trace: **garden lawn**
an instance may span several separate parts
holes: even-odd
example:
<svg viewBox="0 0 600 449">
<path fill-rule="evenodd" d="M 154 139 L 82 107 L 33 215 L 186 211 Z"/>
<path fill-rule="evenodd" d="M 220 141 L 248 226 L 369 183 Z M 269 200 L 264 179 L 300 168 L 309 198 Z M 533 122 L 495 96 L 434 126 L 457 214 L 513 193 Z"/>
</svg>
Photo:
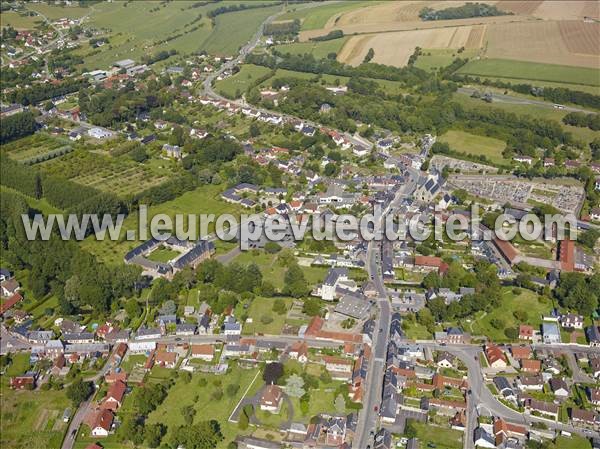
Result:
<svg viewBox="0 0 600 449">
<path fill-rule="evenodd" d="M 180 255 L 180 253 L 167 248 L 158 248 L 148 255 L 148 259 L 156 262 L 163 263 L 167 263 L 173 259 Z"/>
<path fill-rule="evenodd" d="M 238 367 L 236 363 L 231 363 L 228 373 L 222 376 L 217 376 L 200 373 L 193 375 L 191 381 L 188 385 L 180 379 L 172 386 L 166 399 L 156 410 L 149 415 L 147 422 L 151 424 L 160 422 L 168 426 L 168 431 L 164 441 L 169 441 L 170 435 L 176 431 L 177 427 L 185 424 L 180 412 L 181 408 L 187 405 L 193 405 L 196 411 L 195 422 L 199 422 L 203 420 L 215 419 L 220 423 L 222 432 L 226 436 L 225 440 L 218 445 L 216 449 L 224 449 L 236 436 L 240 432 L 236 424 L 228 423 L 228 418 L 257 373 L 258 369 L 245 370 Z M 216 401 L 212 396 L 213 392 L 219 388 L 213 384 L 214 381 L 222 381 L 223 397 Z M 230 383 L 240 387 L 235 396 L 229 397 L 225 391 Z M 206 379 L 209 383 L 203 387 L 198 386 L 198 381 L 202 378 Z M 253 386 L 260 386 L 263 382 L 259 374 Z"/>
<path fill-rule="evenodd" d="M 498 139 L 472 134 L 466 132 L 455 130 L 451 130 L 438 137 L 438 141 L 448 143 L 451 149 L 457 151 L 462 152 L 474 156 L 478 156 L 482 155 L 487 157 L 492 163 L 504 164 L 508 161 L 503 157 L 502 152 L 506 146 L 505 142 Z"/>
<path fill-rule="evenodd" d="M 280 315 L 272 310 L 273 304 L 280 300 L 285 301 L 286 307 L 288 311 L 292 303 L 292 298 L 271 298 L 255 297 L 247 311 L 248 317 L 253 319 L 253 323 L 243 323 L 243 332 L 246 336 L 260 333 L 268 335 L 280 335 L 284 325 L 287 312 Z M 273 320 L 267 324 L 263 324 L 261 320 L 262 316 L 269 317 Z"/>
<path fill-rule="evenodd" d="M 542 316 L 549 314 L 552 309 L 552 305 L 550 301 L 545 302 L 535 293 L 529 290 L 521 289 L 519 294 L 515 295 L 510 287 L 502 290 L 502 302 L 499 307 L 486 314 L 482 317 L 481 313 L 473 320 L 472 327 L 474 335 L 485 335 L 491 340 L 497 342 L 505 342 L 510 341 L 504 333 L 504 329 L 512 327 L 516 328 L 521 324 L 527 324 L 531 325 L 535 328 L 539 328 L 542 322 Z M 517 310 L 522 311 L 527 313 L 527 320 L 522 323 L 517 320 L 513 314 Z M 500 329 L 496 329 L 490 322 L 495 319 L 503 320 L 504 327 Z M 469 330 L 469 325 L 465 327 Z"/>
<path fill-rule="evenodd" d="M 243 64 L 239 72 L 223 80 L 216 82 L 216 90 L 223 95 L 229 98 L 237 98 L 246 92 L 248 88 L 252 86 L 258 79 L 269 74 L 271 70 L 265 67 L 249 64 Z"/>
<path fill-rule="evenodd" d="M 0 413 L 2 425 L 2 431 L 0 435 L 0 446 L 4 449 L 39 448 L 57 449 L 61 447 L 62 439 L 66 424 L 62 422 L 63 413 L 66 408 L 71 406 L 71 402 L 66 398 L 65 390 L 59 391 L 15 391 L 3 386 L 2 391 L 2 405 Z"/>
<path fill-rule="evenodd" d="M 463 432 L 446 428 L 435 426 L 435 427 L 423 423 L 415 422 L 414 425 L 417 431 L 417 437 L 421 443 L 421 447 L 428 447 L 428 445 L 433 444 L 429 447 L 435 447 L 438 449 L 459 449 L 463 447 L 462 438 L 463 440 Z"/>
</svg>

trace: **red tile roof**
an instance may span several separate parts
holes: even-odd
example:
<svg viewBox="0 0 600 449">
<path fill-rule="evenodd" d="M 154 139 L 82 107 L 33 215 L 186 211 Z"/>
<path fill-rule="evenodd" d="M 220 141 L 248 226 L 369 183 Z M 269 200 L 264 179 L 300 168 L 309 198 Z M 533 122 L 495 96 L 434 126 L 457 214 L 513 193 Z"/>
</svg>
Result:
<svg viewBox="0 0 600 449">
<path fill-rule="evenodd" d="M 494 238 L 493 241 L 496 246 L 503 256 L 508 262 L 512 264 L 519 254 L 515 247 L 511 243 L 507 241 L 501 240 L 497 238 Z"/>
<path fill-rule="evenodd" d="M 561 263 L 562 270 L 570 272 L 574 271 L 575 263 L 575 255 L 574 257 L 575 244 L 573 240 L 566 239 L 559 241 L 559 248 L 558 259 Z"/>
<path fill-rule="evenodd" d="M 20 294 L 20 293 L 16 292 L 0 306 L 0 315 L 2 315 L 8 310 L 14 306 L 14 305 L 23 300 L 23 298 Z"/>
</svg>

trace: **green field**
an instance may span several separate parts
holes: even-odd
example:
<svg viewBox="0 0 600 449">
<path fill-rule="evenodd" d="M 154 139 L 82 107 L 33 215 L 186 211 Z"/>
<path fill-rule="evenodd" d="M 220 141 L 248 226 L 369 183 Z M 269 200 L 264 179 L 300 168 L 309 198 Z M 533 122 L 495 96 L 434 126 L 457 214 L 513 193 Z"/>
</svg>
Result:
<svg viewBox="0 0 600 449">
<path fill-rule="evenodd" d="M 61 210 L 49 204 L 46 199 L 36 199 L 32 197 L 29 197 L 15 190 L 5 186 L 1 185 L 0 188 L 0 193 L 9 192 L 17 195 L 23 198 L 27 203 L 29 207 L 40 212 L 45 215 L 51 214 L 52 213 L 56 214 L 61 213 Z"/>
<path fill-rule="evenodd" d="M 519 294 L 515 295 L 509 287 L 503 290 L 501 306 L 484 315 L 480 314 L 464 329 L 475 335 L 484 335 L 494 342 L 504 342 L 509 341 L 504 332 L 504 328 L 498 329 L 491 325 L 491 321 L 495 319 L 503 320 L 505 328 L 511 327 L 516 328 L 519 324 L 527 324 L 531 325 L 535 328 L 539 328 L 542 322 L 542 316 L 549 314 L 552 309 L 552 305 L 550 301 L 544 301 L 536 294 L 529 290 L 521 289 Z M 516 311 L 523 311 L 527 313 L 527 320 L 522 323 L 517 320 L 513 314 Z"/>
<path fill-rule="evenodd" d="M 440 449 L 459 449 L 463 447 L 462 439 L 464 434 L 460 431 L 440 427 L 418 422 L 414 422 L 414 427 L 417 432 L 417 437 L 420 441 L 421 447 L 436 447 Z"/>
<path fill-rule="evenodd" d="M 42 18 L 38 16 L 29 16 L 25 14 L 21 14 L 13 11 L 2 12 L 2 27 L 11 26 L 16 29 L 30 29 L 34 28 L 39 24 L 43 22 Z"/>
<path fill-rule="evenodd" d="M 274 7 L 251 9 L 244 11 L 234 12 L 220 15 L 216 17 L 216 26 L 205 41 L 198 47 L 206 51 L 211 54 L 232 56 L 238 53 L 239 48 L 247 42 L 256 32 L 262 22 L 268 17 L 281 10 L 281 6 L 274 6 Z"/>
<path fill-rule="evenodd" d="M 289 44 L 284 44 L 275 46 L 276 50 L 282 53 L 288 53 L 295 55 L 312 54 L 317 59 L 324 59 L 331 53 L 338 53 L 349 38 L 346 36 L 342 38 L 319 42 L 300 42 Z"/>
<path fill-rule="evenodd" d="M 551 107 L 547 107 L 531 104 L 516 104 L 500 102 L 484 103 L 482 100 L 473 98 L 463 94 L 454 93 L 453 100 L 468 108 L 483 108 L 487 109 L 491 108 L 528 116 L 532 118 L 553 120 L 559 123 L 564 130 L 572 133 L 574 137 L 582 141 L 586 144 L 597 137 L 597 132 L 585 127 L 578 127 L 566 125 L 561 120 L 568 112 Z"/>
<path fill-rule="evenodd" d="M 590 68 L 546 64 L 500 59 L 485 59 L 481 60 L 474 60 L 469 62 L 458 70 L 457 73 L 478 76 L 511 78 L 517 80 L 535 80 L 593 86 L 600 86 L 600 78 L 597 70 Z"/>
<path fill-rule="evenodd" d="M 189 385 L 180 380 L 169 390 L 169 394 L 161 406 L 149 415 L 147 423 L 151 424 L 160 422 L 168 426 L 168 430 L 165 441 L 169 441 L 169 434 L 175 431 L 178 426 L 185 424 L 180 411 L 184 405 L 193 405 L 196 410 L 195 422 L 210 419 L 215 419 L 220 423 L 222 432 L 226 438 L 217 448 L 225 448 L 230 441 L 240 432 L 236 425 L 228 422 L 229 416 L 257 373 L 256 369 L 248 370 L 240 369 L 235 363 L 231 363 L 230 371 L 224 376 L 215 377 L 215 375 L 195 374 Z M 212 382 L 218 379 L 222 381 L 222 388 L 224 392 L 230 383 L 240 387 L 236 395 L 230 398 L 226 392 L 220 400 L 214 400 L 211 396 L 217 388 Z M 251 390 L 250 394 L 258 390 L 263 383 L 259 374 Z M 204 377 L 209 383 L 204 387 L 198 387 L 198 381 Z"/>
<path fill-rule="evenodd" d="M 579 84 L 572 84 L 566 83 L 545 81 L 530 79 L 516 79 L 508 77 L 491 76 L 489 77 L 480 77 L 481 80 L 488 80 L 514 84 L 529 84 L 538 87 L 565 88 L 578 91 L 585 92 L 597 95 L 600 93 L 599 87 Z M 517 95 L 514 92 L 510 95 Z"/>
<path fill-rule="evenodd" d="M 478 50 L 466 50 L 459 54 L 456 49 L 422 49 L 422 54 L 417 59 L 414 66 L 423 70 L 430 71 L 447 66 L 453 62 L 457 57 L 464 58 L 470 58 L 476 54 Z"/>
<path fill-rule="evenodd" d="M 332 4 L 326 4 L 318 7 L 302 9 L 291 11 L 278 18 L 278 20 L 287 20 L 300 19 L 302 23 L 302 30 L 307 30 L 323 28 L 327 22 L 332 16 L 377 3 L 372 1 L 361 1 L 359 2 L 350 0 L 348 1 L 343 1 Z"/>
<path fill-rule="evenodd" d="M 92 8 L 73 6 L 59 6 L 42 3 L 37 3 L 28 5 L 28 9 L 33 10 L 44 16 L 49 20 L 54 21 L 63 18 L 80 18 L 92 12 Z"/>
<path fill-rule="evenodd" d="M 273 304 L 276 300 L 280 300 L 279 298 L 271 298 L 255 297 L 247 311 L 248 317 L 253 319 L 253 323 L 243 323 L 243 331 L 244 335 L 254 335 L 258 333 L 269 335 L 280 335 L 285 322 L 286 314 L 279 315 L 278 313 L 272 311 Z M 263 324 L 260 319 L 264 316 L 271 317 L 273 321 L 267 324 Z M 292 298 L 281 298 L 285 301 L 287 309 L 289 309 L 292 303 Z"/>
<path fill-rule="evenodd" d="M 239 97 L 260 78 L 269 74 L 271 70 L 265 67 L 248 64 L 244 64 L 238 73 L 223 80 L 216 82 L 215 86 L 217 91 L 228 98 L 234 98 Z"/>
<path fill-rule="evenodd" d="M 72 404 L 66 397 L 65 391 L 15 391 L 8 388 L 4 383 L 3 377 L 1 419 L 3 428 L 0 437 L 0 445 L 3 449 L 40 448 L 57 449 L 61 447 L 62 439 L 66 426 L 62 419 L 64 410 Z"/>
<path fill-rule="evenodd" d="M 495 163 L 502 164 L 507 162 L 501 154 L 506 145 L 503 141 L 496 139 L 455 130 L 451 130 L 438 137 L 438 141 L 448 143 L 451 149 L 469 154 L 474 156 L 485 155 L 491 161 Z"/>
</svg>

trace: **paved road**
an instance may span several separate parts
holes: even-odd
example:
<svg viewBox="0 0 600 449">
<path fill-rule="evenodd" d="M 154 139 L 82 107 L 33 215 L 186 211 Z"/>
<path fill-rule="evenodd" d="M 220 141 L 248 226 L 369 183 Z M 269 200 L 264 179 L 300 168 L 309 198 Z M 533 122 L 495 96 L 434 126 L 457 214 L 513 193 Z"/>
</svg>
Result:
<svg viewBox="0 0 600 449">
<path fill-rule="evenodd" d="M 588 110 L 572 106 L 560 105 L 560 109 L 555 107 L 553 103 L 540 100 L 536 100 L 510 95 L 506 95 L 494 93 L 491 93 L 492 101 L 498 103 L 505 103 L 521 105 L 532 105 L 542 107 L 548 109 L 553 109 L 571 112 L 595 113 L 597 111 Z M 480 92 L 485 91 L 485 86 L 479 89 L 468 87 L 460 87 L 457 91 L 462 94 L 471 96 L 476 91 Z"/>
<path fill-rule="evenodd" d="M 594 436 L 593 432 L 586 429 L 578 428 L 571 425 L 552 421 L 521 413 L 506 406 L 494 396 L 485 384 L 478 358 L 483 356 L 483 352 L 480 347 L 472 345 L 450 345 L 442 346 L 436 343 L 423 343 L 423 345 L 434 350 L 449 352 L 456 356 L 464 363 L 468 370 L 468 377 L 471 393 L 468 402 L 468 424 L 471 428 L 466 430 L 465 434 L 470 442 L 470 447 L 473 448 L 473 431 L 476 425 L 476 418 L 479 413 L 484 413 L 499 417 L 516 424 L 529 425 L 535 422 L 545 423 L 549 428 L 558 432 L 565 431 L 578 434 L 585 437 Z M 593 352 L 595 348 L 587 348 L 589 352 Z"/>
<path fill-rule="evenodd" d="M 90 396 L 89 399 L 80 404 L 79 408 L 77 409 L 70 422 L 61 449 L 72 449 L 74 445 L 77 434 L 80 427 L 87 414 L 96 394 L 97 390 Z M 106 375 L 114 365 L 114 354 L 116 350 L 116 344 L 109 357 L 107 362 L 101 370 L 94 376 L 85 380 L 89 381 L 93 381 L 95 386 L 98 381 Z"/>
</svg>

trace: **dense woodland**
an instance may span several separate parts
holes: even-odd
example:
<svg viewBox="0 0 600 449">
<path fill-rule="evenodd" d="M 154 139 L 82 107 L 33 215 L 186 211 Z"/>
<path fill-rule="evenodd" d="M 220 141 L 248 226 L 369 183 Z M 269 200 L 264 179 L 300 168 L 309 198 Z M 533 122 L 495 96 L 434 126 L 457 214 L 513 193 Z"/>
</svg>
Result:
<svg viewBox="0 0 600 449">
<path fill-rule="evenodd" d="M 484 17 L 506 15 L 511 15 L 511 12 L 505 12 L 500 10 L 495 6 L 482 3 L 466 3 L 465 5 L 437 10 L 427 7 L 424 8 L 420 11 L 419 16 L 423 21 L 442 20 L 450 20 L 475 17 Z"/>
<path fill-rule="evenodd" d="M 37 124 L 34 116 L 32 112 L 27 111 L 19 113 L 3 118 L 2 119 L 2 125 L 0 128 L 0 144 L 4 144 L 16 139 L 33 134 L 37 128 Z"/>
</svg>

